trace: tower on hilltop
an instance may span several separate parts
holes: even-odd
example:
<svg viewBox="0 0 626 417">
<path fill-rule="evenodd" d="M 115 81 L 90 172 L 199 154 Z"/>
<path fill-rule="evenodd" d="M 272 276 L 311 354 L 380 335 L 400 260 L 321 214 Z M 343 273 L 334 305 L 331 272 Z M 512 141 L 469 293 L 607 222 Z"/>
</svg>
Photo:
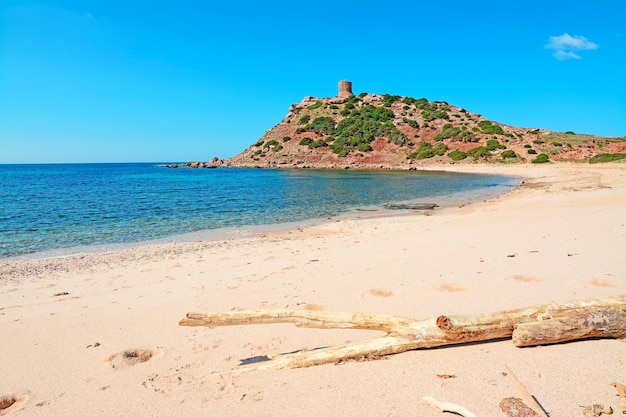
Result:
<svg viewBox="0 0 626 417">
<path fill-rule="evenodd" d="M 350 81 L 341 80 L 339 82 L 338 97 L 341 98 L 347 98 L 354 95 L 352 91 L 352 82 Z"/>
</svg>

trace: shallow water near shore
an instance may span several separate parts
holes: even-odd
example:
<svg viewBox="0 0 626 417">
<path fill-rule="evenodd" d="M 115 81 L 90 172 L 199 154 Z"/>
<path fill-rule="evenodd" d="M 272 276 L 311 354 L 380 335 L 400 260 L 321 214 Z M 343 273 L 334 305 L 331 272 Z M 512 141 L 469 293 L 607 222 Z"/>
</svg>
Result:
<svg viewBox="0 0 626 417">
<path fill-rule="evenodd" d="M 491 198 L 509 190 L 517 184 L 517 179 L 505 176 L 427 171 L 288 170 L 248 169 L 165 169 L 154 163 L 118 164 L 0 165 L 0 258 L 57 256 L 84 251 L 97 251 L 139 242 L 171 240 L 187 240 L 220 236 L 239 236 L 263 228 L 349 215 L 367 216 L 393 214 L 383 208 L 383 204 L 420 202 L 435 203 L 442 207 Z"/>
</svg>

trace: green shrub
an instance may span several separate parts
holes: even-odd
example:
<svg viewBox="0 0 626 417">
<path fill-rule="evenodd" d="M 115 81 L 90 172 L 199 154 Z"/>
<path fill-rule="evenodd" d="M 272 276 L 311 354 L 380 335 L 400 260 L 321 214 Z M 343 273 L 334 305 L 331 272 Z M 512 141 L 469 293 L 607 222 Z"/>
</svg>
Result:
<svg viewBox="0 0 626 417">
<path fill-rule="evenodd" d="M 327 142 L 323 139 L 319 139 L 319 140 L 314 141 L 307 146 L 311 149 L 322 147 L 326 147 L 327 146 Z"/>
<path fill-rule="evenodd" d="M 485 120 L 478 122 L 478 126 L 484 134 L 499 134 L 501 135 L 504 134 L 504 133 L 502 129 L 499 125 L 494 125 L 491 121 Z"/>
<path fill-rule="evenodd" d="M 287 142 L 291 140 L 291 137 L 289 136 L 284 136 L 282 140 L 283 142 Z"/>
<path fill-rule="evenodd" d="M 500 144 L 498 140 L 494 139 L 490 139 L 492 140 L 488 140 L 486 146 L 487 150 L 492 151 L 498 149 L 504 149 L 506 148 L 504 145 Z"/>
<path fill-rule="evenodd" d="M 339 109 L 339 106 L 338 106 L 334 104 L 332 104 L 331 106 L 330 104 L 330 109 L 336 110 L 334 109 Z"/>
<path fill-rule="evenodd" d="M 472 157 L 476 160 L 480 159 L 481 158 L 485 158 L 491 155 L 488 149 L 484 146 L 479 146 L 468 150 L 467 155 Z"/>
<path fill-rule="evenodd" d="M 415 129 L 419 129 L 419 125 L 417 121 L 411 119 L 403 118 L 403 122 L 404 122 L 410 126 L 411 127 Z"/>
<path fill-rule="evenodd" d="M 467 157 L 467 153 L 463 152 L 459 150 L 454 150 L 450 152 L 449 151 L 448 156 L 454 161 L 459 161 L 464 159 Z"/>
<path fill-rule="evenodd" d="M 311 110 L 316 109 L 322 106 L 322 102 L 318 100 L 313 104 L 306 107 Z"/>
<path fill-rule="evenodd" d="M 300 145 L 307 146 L 313 143 L 313 140 L 311 138 L 305 137 L 299 143 Z"/>
<path fill-rule="evenodd" d="M 448 120 L 449 116 L 445 107 L 440 107 L 438 103 L 435 102 L 431 103 L 419 101 L 421 102 L 416 106 L 422 110 L 421 115 L 427 123 L 436 119 L 444 119 Z"/>
<path fill-rule="evenodd" d="M 390 107 L 394 102 L 399 101 L 401 97 L 396 95 L 384 94 L 383 97 L 383 103 L 384 107 Z"/>
<path fill-rule="evenodd" d="M 539 139 L 535 139 L 534 141 L 533 139 L 533 143 L 539 145 L 545 143 L 543 140 Z"/>
<path fill-rule="evenodd" d="M 530 148 L 533 147 L 529 144 L 526 144 L 525 143 L 524 148 Z"/>
<path fill-rule="evenodd" d="M 533 149 L 529 149 L 527 150 L 528 154 L 537 154 L 537 151 Z"/>
<path fill-rule="evenodd" d="M 369 143 L 359 143 L 357 146 L 357 150 L 360 152 L 368 152 L 372 150 L 373 149 Z"/>
<path fill-rule="evenodd" d="M 258 142 L 253 145 L 253 146 L 258 147 L 262 146 L 264 144 L 264 140 L 259 140 Z"/>
<path fill-rule="evenodd" d="M 515 158 L 517 156 L 515 152 L 512 150 L 506 150 L 501 153 L 502 158 L 505 159 Z"/>
<path fill-rule="evenodd" d="M 263 151 L 260 149 L 256 150 L 253 154 L 253 156 L 257 156 L 261 154 Z"/>
<path fill-rule="evenodd" d="M 427 142 L 423 142 L 418 149 L 414 152 L 408 155 L 407 158 L 412 159 L 424 159 L 431 158 L 435 156 L 435 152 L 433 148 L 431 143 Z"/>
<path fill-rule="evenodd" d="M 565 131 L 565 134 L 570 135 L 575 135 L 575 132 L 571 131 L 567 131 L 566 133 Z"/>
<path fill-rule="evenodd" d="M 598 154 L 593 157 L 588 162 L 592 164 L 597 163 L 602 163 L 611 162 L 619 160 L 626 159 L 626 153 L 605 153 L 601 154 Z"/>
<path fill-rule="evenodd" d="M 433 151 L 436 156 L 443 156 L 448 150 L 448 146 L 445 144 L 441 142 L 437 143 L 433 146 Z"/>
<path fill-rule="evenodd" d="M 299 124 L 307 124 L 310 120 L 311 116 L 307 114 L 307 115 L 302 116 L 299 121 Z"/>
<path fill-rule="evenodd" d="M 554 146 L 561 147 L 562 145 L 562 143 L 558 142 L 554 141 L 556 142 L 552 142 L 553 147 Z"/>
<path fill-rule="evenodd" d="M 307 131 L 312 131 L 319 135 L 330 135 L 334 133 L 335 128 L 335 124 L 334 120 L 330 117 L 318 117 L 310 124 L 303 128 Z"/>
<path fill-rule="evenodd" d="M 264 144 L 263 148 L 269 148 L 270 146 L 274 146 L 278 145 L 278 142 L 275 140 L 270 140 Z"/>
<path fill-rule="evenodd" d="M 545 163 L 550 162 L 547 154 L 541 153 L 543 154 L 539 154 L 536 158 L 531 161 L 533 163 Z"/>
<path fill-rule="evenodd" d="M 277 152 L 283 149 L 283 146 L 280 144 L 277 145 L 272 148 L 272 151 Z"/>
</svg>

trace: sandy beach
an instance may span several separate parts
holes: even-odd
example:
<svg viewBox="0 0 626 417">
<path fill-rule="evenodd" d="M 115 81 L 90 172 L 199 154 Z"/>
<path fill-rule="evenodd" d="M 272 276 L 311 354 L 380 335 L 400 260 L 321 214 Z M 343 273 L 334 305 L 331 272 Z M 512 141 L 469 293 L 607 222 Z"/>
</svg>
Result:
<svg viewBox="0 0 626 417">
<path fill-rule="evenodd" d="M 214 328 L 178 326 L 178 322 L 190 311 L 225 311 L 279 308 L 375 313 L 423 319 L 444 315 L 482 313 L 564 301 L 626 294 L 626 164 L 551 164 L 547 166 L 515 165 L 450 165 L 444 169 L 514 175 L 525 182 L 510 193 L 488 201 L 408 215 L 371 218 L 334 219 L 318 225 L 236 239 L 139 246 L 122 251 L 27 261 L 0 261 L 0 395 L 8 406 L 0 415 L 37 416 L 438 416 L 446 414 L 421 400 L 424 395 L 459 404 L 482 416 L 503 416 L 498 403 L 506 397 L 523 398 L 511 378 L 502 373 L 505 363 L 553 417 L 582 416 L 582 406 L 601 404 L 619 411 L 619 400 L 611 382 L 626 384 L 626 340 L 591 340 L 530 348 L 517 348 L 508 340 L 411 351 L 371 361 L 352 361 L 300 369 L 228 373 L 248 358 L 342 344 L 384 335 L 375 331 L 306 329 L 287 324 L 238 326 Z"/>
</svg>

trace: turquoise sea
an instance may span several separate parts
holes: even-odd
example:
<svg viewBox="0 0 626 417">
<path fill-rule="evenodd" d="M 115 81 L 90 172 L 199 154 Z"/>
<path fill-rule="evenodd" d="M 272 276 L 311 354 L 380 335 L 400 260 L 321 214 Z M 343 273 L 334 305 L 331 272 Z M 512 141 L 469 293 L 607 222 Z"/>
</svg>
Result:
<svg viewBox="0 0 626 417">
<path fill-rule="evenodd" d="M 108 164 L 56 164 L 0 165 L 0 259 L 22 256 L 43 256 L 53 250 L 56 254 L 75 251 L 79 248 L 99 248 L 114 244 L 126 244 L 166 238 L 175 239 L 193 232 L 278 224 L 333 217 L 357 211 L 384 212 L 383 204 L 402 202 L 427 202 L 445 206 L 461 201 L 488 198 L 506 191 L 517 183 L 516 179 L 502 176 L 413 171 L 297 170 L 248 169 L 238 168 L 196 169 L 168 169 L 154 163 L 112 163 Z"/>
</svg>

